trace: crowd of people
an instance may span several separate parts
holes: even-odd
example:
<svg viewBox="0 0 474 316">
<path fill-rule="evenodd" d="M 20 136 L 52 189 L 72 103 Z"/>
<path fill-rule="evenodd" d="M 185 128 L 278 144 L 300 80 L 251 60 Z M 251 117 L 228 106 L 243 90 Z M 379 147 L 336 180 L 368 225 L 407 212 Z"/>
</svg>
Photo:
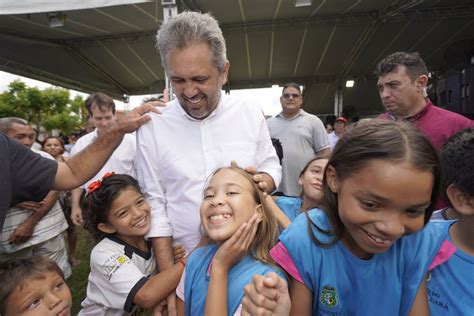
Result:
<svg viewBox="0 0 474 316">
<path fill-rule="evenodd" d="M 140 309 L 151 309 L 155 315 L 327 315 L 468 315 L 474 313 L 474 198 L 474 121 L 436 106 L 427 97 L 428 69 L 418 53 L 398 52 L 385 57 L 376 67 L 378 91 L 386 113 L 351 125 L 345 117 L 336 118 L 331 132 L 317 116 L 304 112 L 302 88 L 295 82 L 283 85 L 280 114 L 267 120 L 256 105 L 221 93 L 230 69 L 224 38 L 216 20 L 210 15 L 186 11 L 170 18 L 159 29 L 156 38 L 162 64 L 171 82 L 176 99 L 166 104 L 159 101 L 146 102 L 117 121 L 113 99 L 100 92 L 90 95 L 85 103 L 95 130 L 79 138 L 65 158 L 66 147 L 59 137 L 46 137 L 40 151 L 30 149 L 36 137 L 33 128 L 21 118 L 0 118 L 0 280 L 0 315 L 70 315 L 72 297 L 66 281 L 75 265 L 76 225 L 83 225 L 97 241 L 90 255 L 90 273 L 80 315 L 129 315 Z M 282 145 L 278 156 L 271 139 Z"/>
</svg>

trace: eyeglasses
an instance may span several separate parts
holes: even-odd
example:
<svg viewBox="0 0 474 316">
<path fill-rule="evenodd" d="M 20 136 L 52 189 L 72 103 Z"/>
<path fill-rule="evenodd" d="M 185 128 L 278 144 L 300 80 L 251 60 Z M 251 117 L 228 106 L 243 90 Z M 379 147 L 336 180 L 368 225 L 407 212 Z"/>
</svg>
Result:
<svg viewBox="0 0 474 316">
<path fill-rule="evenodd" d="M 286 93 L 282 95 L 284 97 L 282 98 L 289 99 L 291 96 L 294 99 L 301 97 L 301 95 L 299 94 L 294 94 Z"/>
</svg>

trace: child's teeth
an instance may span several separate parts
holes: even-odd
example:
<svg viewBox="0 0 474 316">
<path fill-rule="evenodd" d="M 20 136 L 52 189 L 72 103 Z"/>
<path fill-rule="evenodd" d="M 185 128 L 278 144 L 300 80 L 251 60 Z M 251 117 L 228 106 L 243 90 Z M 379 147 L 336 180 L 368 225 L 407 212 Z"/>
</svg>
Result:
<svg viewBox="0 0 474 316">
<path fill-rule="evenodd" d="M 212 220 L 222 219 L 223 217 L 223 219 L 227 219 L 231 217 L 231 215 L 229 214 L 219 214 L 217 215 L 213 215 L 209 218 Z"/>
</svg>

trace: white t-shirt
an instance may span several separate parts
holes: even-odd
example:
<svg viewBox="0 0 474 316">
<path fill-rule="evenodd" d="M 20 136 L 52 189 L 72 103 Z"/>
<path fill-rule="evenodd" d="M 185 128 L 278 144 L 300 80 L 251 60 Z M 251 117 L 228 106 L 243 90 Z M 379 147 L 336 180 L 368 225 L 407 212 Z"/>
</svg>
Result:
<svg viewBox="0 0 474 316">
<path fill-rule="evenodd" d="M 51 239 L 57 236 L 63 232 L 68 228 L 68 225 L 59 201 L 56 201 L 49 211 L 42 217 L 35 227 L 32 235 L 29 239 L 22 243 L 16 244 L 10 244 L 8 240 L 9 237 L 19 225 L 29 218 L 33 211 L 13 206 L 8 210 L 3 228 L 0 232 L 0 254 L 3 252 L 8 253 L 12 253 L 28 247 L 33 246 Z M 42 157 L 54 160 L 54 158 L 49 154 L 45 152 L 33 149 L 32 151 L 41 155 Z"/>
<path fill-rule="evenodd" d="M 334 148 L 337 143 L 339 139 L 339 136 L 336 135 L 335 131 L 332 132 L 328 134 L 329 142 L 331 150 Z"/>
<path fill-rule="evenodd" d="M 148 277 L 156 272 L 156 266 L 154 256 L 150 245 L 148 252 L 144 252 L 112 236 L 103 239 L 92 250 L 90 259 L 91 271 L 89 275 L 87 290 L 87 298 L 81 303 L 82 309 L 78 315 L 127 315 L 133 312 L 135 307 L 133 300 L 137 292 L 145 283 L 148 279 Z"/>
<path fill-rule="evenodd" d="M 82 186 L 82 188 L 86 188 L 92 182 L 96 180 L 101 179 L 104 174 L 112 171 L 118 174 L 126 174 L 136 178 L 135 157 L 136 159 L 136 139 L 134 134 L 126 134 L 121 143 L 115 150 L 110 158 L 98 173 L 91 179 Z M 95 130 L 79 138 L 73 147 L 70 154 L 71 157 L 75 155 L 80 151 L 81 151 L 95 140 L 97 136 L 97 131 Z"/>
</svg>

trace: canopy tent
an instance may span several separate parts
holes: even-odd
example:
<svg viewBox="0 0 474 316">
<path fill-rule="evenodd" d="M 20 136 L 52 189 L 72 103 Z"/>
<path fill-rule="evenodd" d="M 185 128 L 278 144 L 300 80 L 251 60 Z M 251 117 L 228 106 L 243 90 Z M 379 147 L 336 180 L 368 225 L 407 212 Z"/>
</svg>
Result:
<svg viewBox="0 0 474 316">
<path fill-rule="evenodd" d="M 352 105 L 355 111 L 361 115 L 383 111 L 377 95 L 375 78 L 372 74 L 377 61 L 394 50 L 419 51 L 432 71 L 444 72 L 451 67 L 447 53 L 460 42 L 472 39 L 474 32 L 474 5 L 472 0 L 336 0 L 313 0 L 310 6 L 295 7 L 295 1 L 279 0 L 177 0 L 179 12 L 186 9 L 212 13 L 220 22 L 227 42 L 228 58 L 231 62 L 229 91 L 233 89 L 263 87 L 295 81 L 305 86 L 305 110 L 317 114 L 334 112 L 334 100 L 337 89 L 348 79 L 356 80 L 353 88 L 341 88 L 345 105 Z M 123 0 L 121 5 L 91 8 L 55 10 L 64 21 L 62 27 L 50 27 L 52 12 L 8 14 L 0 15 L 0 69 L 14 73 L 87 92 L 102 91 L 118 98 L 127 95 L 157 93 L 163 89 L 165 77 L 155 45 L 154 36 L 164 16 L 161 1 L 144 2 Z M 2 3 L 16 3 L 16 0 L 6 0 Z M 83 3 L 112 1 L 90 1 Z"/>
</svg>

